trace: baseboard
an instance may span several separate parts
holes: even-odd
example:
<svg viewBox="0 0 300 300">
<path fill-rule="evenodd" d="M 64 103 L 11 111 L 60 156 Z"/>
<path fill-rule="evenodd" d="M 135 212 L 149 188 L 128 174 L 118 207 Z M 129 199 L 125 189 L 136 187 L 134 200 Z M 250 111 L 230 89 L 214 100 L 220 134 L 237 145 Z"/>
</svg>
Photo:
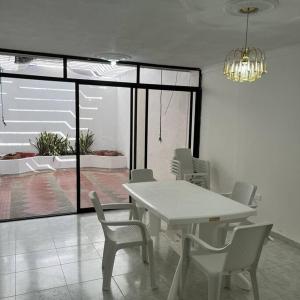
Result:
<svg viewBox="0 0 300 300">
<path fill-rule="evenodd" d="M 272 231 L 271 234 L 271 236 L 287 243 L 290 244 L 290 245 L 300 249 L 300 243 L 289 238 L 277 232 Z"/>
</svg>

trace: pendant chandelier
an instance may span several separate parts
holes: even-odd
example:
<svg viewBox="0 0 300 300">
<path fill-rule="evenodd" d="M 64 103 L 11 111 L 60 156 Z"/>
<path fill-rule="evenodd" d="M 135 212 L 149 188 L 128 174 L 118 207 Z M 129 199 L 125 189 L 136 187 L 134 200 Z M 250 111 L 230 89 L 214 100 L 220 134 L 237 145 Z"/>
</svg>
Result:
<svg viewBox="0 0 300 300">
<path fill-rule="evenodd" d="M 238 82 L 252 82 L 260 78 L 267 72 L 266 67 L 265 54 L 261 49 L 257 48 L 252 48 L 248 46 L 248 33 L 249 15 L 257 12 L 259 8 L 255 7 L 240 8 L 240 13 L 248 15 L 247 16 L 245 43 L 245 47 L 241 48 L 234 49 L 229 52 L 225 59 L 224 66 L 224 73 L 225 77 L 233 81 Z"/>
</svg>

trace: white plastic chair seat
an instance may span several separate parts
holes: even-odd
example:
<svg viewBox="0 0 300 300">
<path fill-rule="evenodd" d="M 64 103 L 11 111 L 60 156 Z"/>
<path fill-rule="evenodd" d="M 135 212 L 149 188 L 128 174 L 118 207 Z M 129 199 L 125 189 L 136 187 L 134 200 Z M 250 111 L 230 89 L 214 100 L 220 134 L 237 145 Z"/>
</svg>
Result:
<svg viewBox="0 0 300 300">
<path fill-rule="evenodd" d="M 142 235 L 141 230 L 138 226 L 132 226 L 128 225 L 130 226 L 120 226 L 116 228 L 111 229 L 111 231 L 109 234 L 110 240 L 115 242 L 118 244 L 127 244 L 127 243 L 131 245 L 133 243 L 141 244 L 143 243 L 143 239 Z M 151 240 L 150 236 L 148 232 L 146 232 L 146 238 L 149 242 Z"/>
<path fill-rule="evenodd" d="M 203 271 L 210 274 L 218 274 L 222 272 L 224 267 L 224 265 L 226 258 L 226 253 L 219 253 L 217 254 L 208 254 L 192 255 L 192 260 L 196 262 Z"/>
</svg>

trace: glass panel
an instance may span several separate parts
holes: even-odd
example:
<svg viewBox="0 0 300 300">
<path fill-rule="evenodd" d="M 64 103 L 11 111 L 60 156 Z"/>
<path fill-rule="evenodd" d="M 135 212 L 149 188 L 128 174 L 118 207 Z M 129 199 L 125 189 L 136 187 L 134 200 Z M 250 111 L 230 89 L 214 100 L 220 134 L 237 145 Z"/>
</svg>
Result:
<svg viewBox="0 0 300 300">
<path fill-rule="evenodd" d="M 92 206 L 87 194 L 93 190 L 97 192 L 102 203 L 124 202 L 128 202 L 128 195 L 122 185 L 123 183 L 128 182 L 129 170 L 128 172 L 130 153 L 130 89 L 126 88 L 96 86 L 80 85 L 80 119 L 81 135 L 82 145 L 84 140 L 90 139 L 89 147 L 82 147 L 80 159 L 81 197 L 81 208 L 87 208 Z"/>
<path fill-rule="evenodd" d="M 0 55 L 0 66 L 3 72 L 9 73 L 20 74 L 33 75 L 57 77 L 63 77 L 63 59 L 58 59 L 43 57 L 37 57 L 21 55 Z"/>
<path fill-rule="evenodd" d="M 146 90 L 142 89 L 138 89 L 137 98 L 137 129 L 136 133 L 137 133 L 136 165 L 136 169 L 142 169 L 144 168 L 145 158 L 145 124 L 146 118 L 145 120 L 146 99 Z"/>
<path fill-rule="evenodd" d="M 151 90 L 149 92 L 149 112 L 148 116 L 149 120 L 148 133 L 148 168 L 152 169 L 156 179 L 160 180 L 167 179 L 175 179 L 174 175 L 170 173 L 170 162 L 174 155 L 174 149 L 179 148 L 188 148 L 189 116 L 190 93 L 186 92 L 169 91 Z M 159 141 L 160 135 L 160 110 L 161 112 L 161 142 Z"/>
<path fill-rule="evenodd" d="M 75 137 L 75 97 L 74 84 L 48 81 L 2 78 L 2 102 L 0 108 L 3 112 L 4 121 L 0 123 L 0 219 L 22 218 L 53 214 L 62 214 L 76 211 L 76 159 L 73 153 Z"/>
<path fill-rule="evenodd" d="M 113 65 L 109 63 L 102 63 L 82 61 L 74 60 L 70 60 L 68 63 L 68 78 L 84 79 L 99 80 L 106 81 L 129 82 L 136 82 L 136 67 L 130 66 L 118 65 L 120 64 Z"/>
<path fill-rule="evenodd" d="M 193 71 L 171 70 L 151 68 L 143 68 L 143 66 L 140 70 L 140 79 L 141 83 L 156 84 L 170 85 L 193 86 L 198 86 L 199 82 L 199 71 Z"/>
</svg>

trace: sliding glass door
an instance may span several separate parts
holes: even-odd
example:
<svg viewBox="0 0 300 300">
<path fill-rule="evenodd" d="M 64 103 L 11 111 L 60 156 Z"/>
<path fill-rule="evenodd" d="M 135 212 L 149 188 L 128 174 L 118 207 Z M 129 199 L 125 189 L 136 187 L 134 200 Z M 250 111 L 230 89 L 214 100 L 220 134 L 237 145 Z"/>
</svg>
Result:
<svg viewBox="0 0 300 300">
<path fill-rule="evenodd" d="M 92 190 L 96 191 L 102 203 L 128 202 L 128 195 L 121 184 L 128 182 L 129 177 L 130 155 L 130 89 L 126 88 L 106 86 L 84 85 L 79 85 L 79 122 L 80 166 L 80 209 L 84 209 L 92 207 L 88 194 Z"/>
<path fill-rule="evenodd" d="M 9 78 L 2 78 L 1 112 L 3 117 L 0 126 L 0 220 L 34 217 L 55 214 L 62 214 L 76 212 L 76 167 L 75 144 L 76 125 L 75 106 L 75 83 L 36 80 Z"/>
</svg>

